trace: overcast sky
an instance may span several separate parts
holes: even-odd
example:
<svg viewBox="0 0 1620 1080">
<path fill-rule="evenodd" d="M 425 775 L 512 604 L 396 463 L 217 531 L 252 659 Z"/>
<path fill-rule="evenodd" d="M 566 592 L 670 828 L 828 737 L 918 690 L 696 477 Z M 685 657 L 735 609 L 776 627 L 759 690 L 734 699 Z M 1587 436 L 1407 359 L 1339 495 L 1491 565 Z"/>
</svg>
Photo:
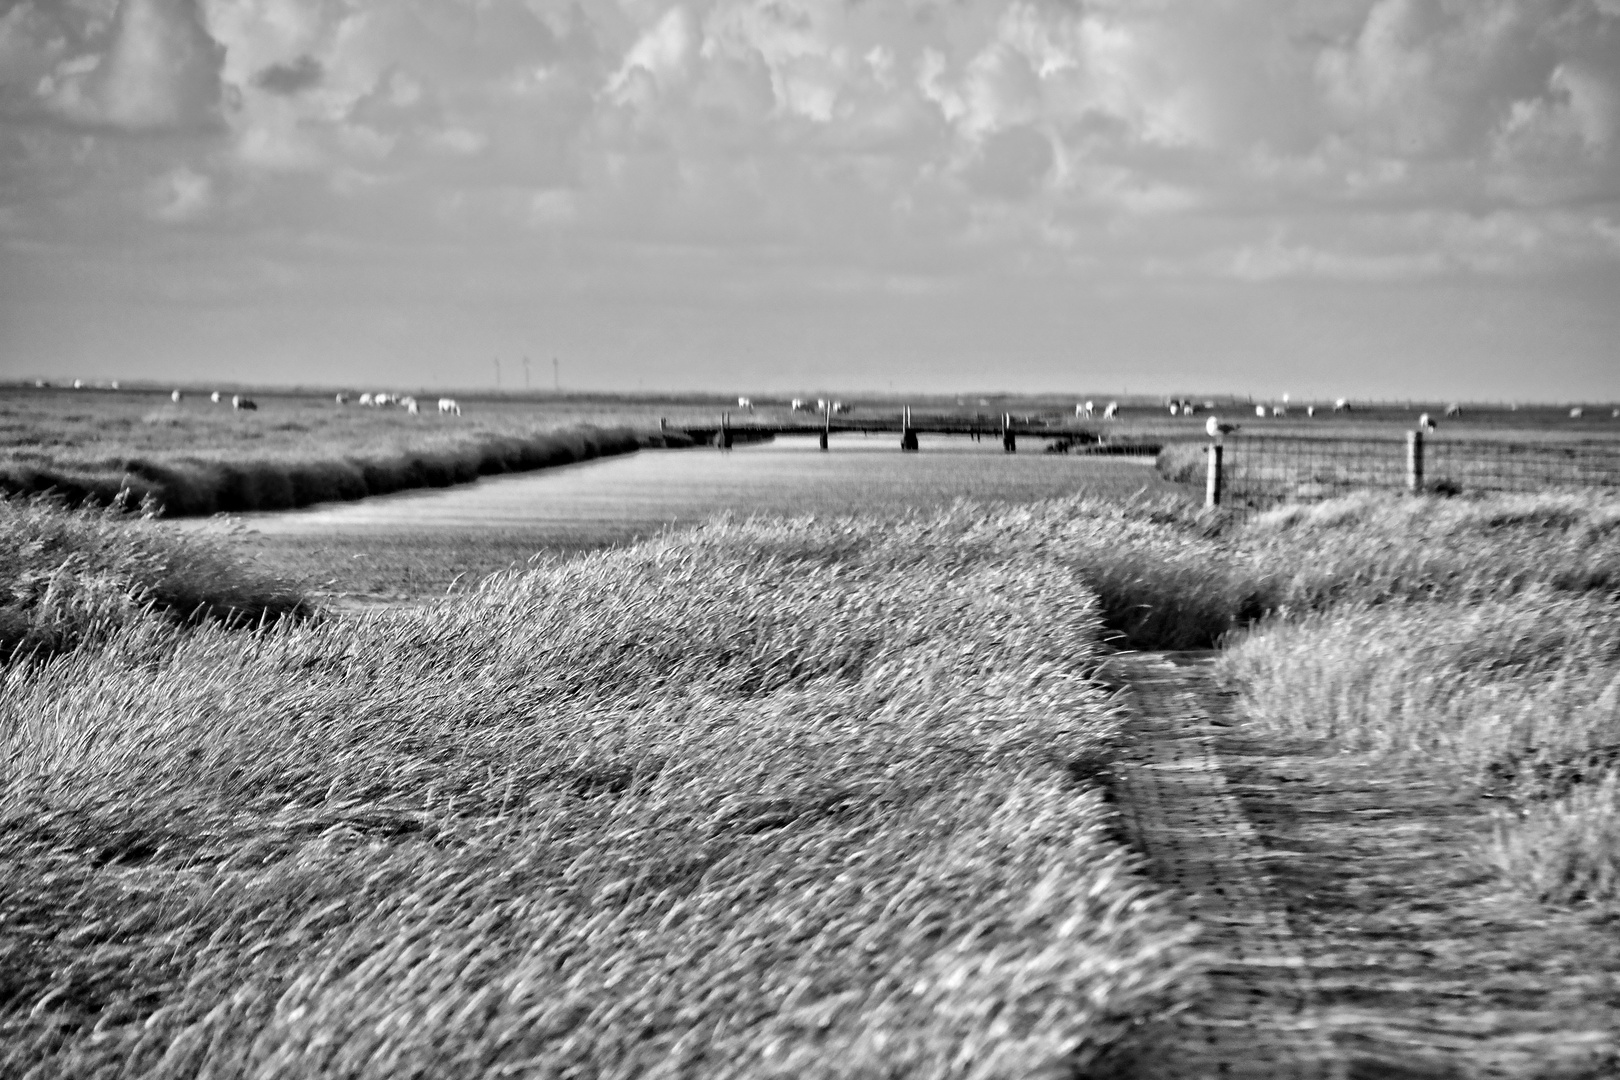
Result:
<svg viewBox="0 0 1620 1080">
<path fill-rule="evenodd" d="M 522 386 L 525 354 L 536 386 L 550 385 L 554 356 L 565 387 L 621 389 L 1113 390 L 1562 399 L 1620 398 L 1620 0 L 1038 0 L 0 0 L 0 375 L 462 386 Z"/>
</svg>

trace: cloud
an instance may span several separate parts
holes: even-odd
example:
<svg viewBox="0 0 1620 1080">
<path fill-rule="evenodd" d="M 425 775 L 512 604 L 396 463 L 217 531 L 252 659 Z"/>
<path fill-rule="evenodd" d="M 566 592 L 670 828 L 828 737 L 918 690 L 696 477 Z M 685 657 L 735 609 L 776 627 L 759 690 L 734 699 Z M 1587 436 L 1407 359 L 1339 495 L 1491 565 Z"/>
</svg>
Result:
<svg viewBox="0 0 1620 1080">
<path fill-rule="evenodd" d="M 98 56 L 77 57 L 58 66 L 47 88 L 47 97 L 63 116 L 77 123 L 133 131 L 196 129 L 219 123 L 222 86 L 220 76 L 225 50 L 210 36 L 197 0 L 123 0 L 117 11 L 108 48 Z"/>
<path fill-rule="evenodd" d="M 194 220 L 208 211 L 214 200 L 214 189 L 212 177 L 196 172 L 184 165 L 161 177 L 149 190 L 149 207 L 151 216 L 158 221 L 176 223 Z"/>
<path fill-rule="evenodd" d="M 253 79 L 253 84 L 274 94 L 293 95 L 318 85 L 322 79 L 323 67 L 314 57 L 304 54 L 290 64 L 275 63 L 261 70 Z"/>
</svg>

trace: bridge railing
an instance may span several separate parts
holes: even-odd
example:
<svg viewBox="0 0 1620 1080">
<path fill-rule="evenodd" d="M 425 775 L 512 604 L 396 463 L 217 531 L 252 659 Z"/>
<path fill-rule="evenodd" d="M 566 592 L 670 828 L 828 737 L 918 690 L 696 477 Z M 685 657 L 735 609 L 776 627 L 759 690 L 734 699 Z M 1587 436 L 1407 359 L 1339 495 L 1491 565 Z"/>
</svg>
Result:
<svg viewBox="0 0 1620 1080">
<path fill-rule="evenodd" d="M 1462 493 L 1469 492 L 1536 492 L 1601 488 L 1620 492 L 1620 442 L 1535 441 L 1438 436 L 1434 433 L 1410 432 L 1368 436 L 1315 438 L 1307 436 L 1234 435 L 1202 448 L 1200 468 L 1182 467 L 1179 478 L 1204 484 L 1207 502 L 1239 508 L 1261 509 L 1286 502 L 1315 501 L 1359 490 Z M 1179 451 L 1184 458 L 1190 448 L 1184 444 Z"/>
</svg>

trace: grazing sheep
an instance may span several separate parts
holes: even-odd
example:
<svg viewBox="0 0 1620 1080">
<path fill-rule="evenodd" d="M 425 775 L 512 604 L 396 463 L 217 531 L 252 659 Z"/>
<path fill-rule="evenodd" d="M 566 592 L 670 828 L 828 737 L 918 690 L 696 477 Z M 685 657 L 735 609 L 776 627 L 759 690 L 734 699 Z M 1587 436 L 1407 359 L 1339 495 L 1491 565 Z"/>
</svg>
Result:
<svg viewBox="0 0 1620 1080">
<path fill-rule="evenodd" d="M 1272 406 L 1271 416 L 1276 417 L 1285 416 L 1287 413 L 1287 409 L 1286 405 Z"/>
<path fill-rule="evenodd" d="M 1578 419 L 1583 417 L 1584 411 L 1582 407 L 1575 407 L 1570 409 L 1569 416 L 1572 419 Z"/>
<path fill-rule="evenodd" d="M 1423 412 L 1418 419 L 1418 426 L 1420 430 L 1432 431 L 1435 430 L 1435 425 L 1428 412 Z"/>
<path fill-rule="evenodd" d="M 1332 409 L 1336 412 L 1342 411 L 1347 412 L 1353 411 L 1352 407 L 1347 398 L 1337 398 Z"/>
<path fill-rule="evenodd" d="M 184 397 L 180 390 L 176 389 L 171 392 L 171 401 L 174 403 L 180 403 Z"/>
<path fill-rule="evenodd" d="M 72 384 L 74 389 L 82 389 L 84 385 L 83 379 L 74 379 Z"/>
<path fill-rule="evenodd" d="M 828 403 L 827 399 L 817 399 L 816 406 L 816 412 L 824 412 L 828 410 Z"/>
<path fill-rule="evenodd" d="M 791 407 L 792 411 L 802 411 L 805 407 L 805 399 L 795 398 L 791 402 Z"/>
<path fill-rule="evenodd" d="M 1076 414 L 1088 418 L 1092 418 L 1095 414 L 1095 405 L 1093 401 L 1088 400 L 1081 405 L 1076 405 Z"/>
<path fill-rule="evenodd" d="M 1315 412 L 1316 410 L 1314 405 L 1308 405 L 1306 409 L 1307 417 L 1314 417 Z"/>
<path fill-rule="evenodd" d="M 211 393 L 210 398 L 211 402 L 215 404 L 219 404 L 221 400 L 221 393 L 217 390 Z"/>
<path fill-rule="evenodd" d="M 419 415 L 419 409 L 417 400 L 412 396 L 406 396 L 400 399 L 400 403 L 407 411 L 411 415 Z"/>
<path fill-rule="evenodd" d="M 1180 407 L 1178 402 L 1173 401 L 1168 405 L 1169 414 L 1173 417 L 1179 415 Z"/>
<path fill-rule="evenodd" d="M 252 399 L 239 395 L 233 395 L 231 404 L 234 410 L 257 410 L 257 405 Z"/>
<path fill-rule="evenodd" d="M 359 395 L 358 402 L 359 405 L 369 407 L 373 405 L 373 395 L 368 392 L 364 392 Z"/>
<path fill-rule="evenodd" d="M 1117 419 L 1118 409 L 1119 407 L 1117 401 L 1110 401 L 1104 408 L 1103 419 L 1108 420 L 1112 420 Z"/>
<path fill-rule="evenodd" d="M 1462 413 L 1462 409 L 1459 403 L 1452 403 L 1445 406 L 1444 415 L 1447 417 L 1460 417 Z"/>
<path fill-rule="evenodd" d="M 840 401 L 833 401 L 831 404 L 831 411 L 836 414 L 846 412 L 848 407 Z"/>
<path fill-rule="evenodd" d="M 1267 414 L 1265 405 L 1255 405 L 1255 415 L 1258 417 L 1265 417 Z"/>
<path fill-rule="evenodd" d="M 438 409 L 441 414 L 452 414 L 457 416 L 461 416 L 461 410 L 457 401 L 452 398 L 440 398 L 438 401 Z"/>
<path fill-rule="evenodd" d="M 1240 425 L 1222 423 L 1217 416 L 1211 415 L 1206 419 L 1205 430 L 1208 436 L 1213 439 L 1218 439 L 1225 435 L 1239 430 Z"/>
<path fill-rule="evenodd" d="M 348 398 L 346 394 L 342 393 L 337 393 L 335 396 L 335 403 L 340 406 L 347 404 Z"/>
<path fill-rule="evenodd" d="M 1183 416 L 1193 416 L 1197 411 L 1198 407 L 1195 402 L 1188 401 L 1184 401 L 1180 403 Z"/>
<path fill-rule="evenodd" d="M 753 406 L 750 398 L 745 396 L 739 396 L 737 400 L 738 408 L 752 410 Z"/>
<path fill-rule="evenodd" d="M 120 384 L 118 380 L 112 380 L 109 385 L 110 389 L 117 392 L 120 388 Z"/>
</svg>

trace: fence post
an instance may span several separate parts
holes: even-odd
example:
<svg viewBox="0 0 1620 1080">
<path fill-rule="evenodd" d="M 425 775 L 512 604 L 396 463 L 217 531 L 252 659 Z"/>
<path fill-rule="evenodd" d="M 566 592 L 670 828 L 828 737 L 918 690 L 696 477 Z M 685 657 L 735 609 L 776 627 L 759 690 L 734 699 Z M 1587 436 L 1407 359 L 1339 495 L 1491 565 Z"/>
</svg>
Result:
<svg viewBox="0 0 1620 1080">
<path fill-rule="evenodd" d="M 717 440 L 719 448 L 723 450 L 731 449 L 733 443 L 733 439 L 729 423 L 729 412 L 723 412 L 721 431 Z"/>
<path fill-rule="evenodd" d="M 1016 453 L 1016 438 L 1011 429 L 1011 418 L 1010 413 L 1004 413 L 1002 425 L 1004 453 Z"/>
<path fill-rule="evenodd" d="M 1206 507 L 1213 508 L 1220 506 L 1223 491 L 1223 446 L 1219 443 L 1211 443 L 1207 448 Z"/>
<path fill-rule="evenodd" d="M 1406 459 L 1407 473 L 1406 482 L 1409 493 L 1417 494 L 1423 490 L 1424 478 L 1423 434 L 1421 430 L 1415 430 L 1407 433 L 1407 446 Z"/>
<path fill-rule="evenodd" d="M 910 405 L 904 406 L 902 421 L 902 429 L 901 450 L 908 452 L 915 452 L 919 450 L 918 436 L 912 425 L 912 419 Z"/>
</svg>

